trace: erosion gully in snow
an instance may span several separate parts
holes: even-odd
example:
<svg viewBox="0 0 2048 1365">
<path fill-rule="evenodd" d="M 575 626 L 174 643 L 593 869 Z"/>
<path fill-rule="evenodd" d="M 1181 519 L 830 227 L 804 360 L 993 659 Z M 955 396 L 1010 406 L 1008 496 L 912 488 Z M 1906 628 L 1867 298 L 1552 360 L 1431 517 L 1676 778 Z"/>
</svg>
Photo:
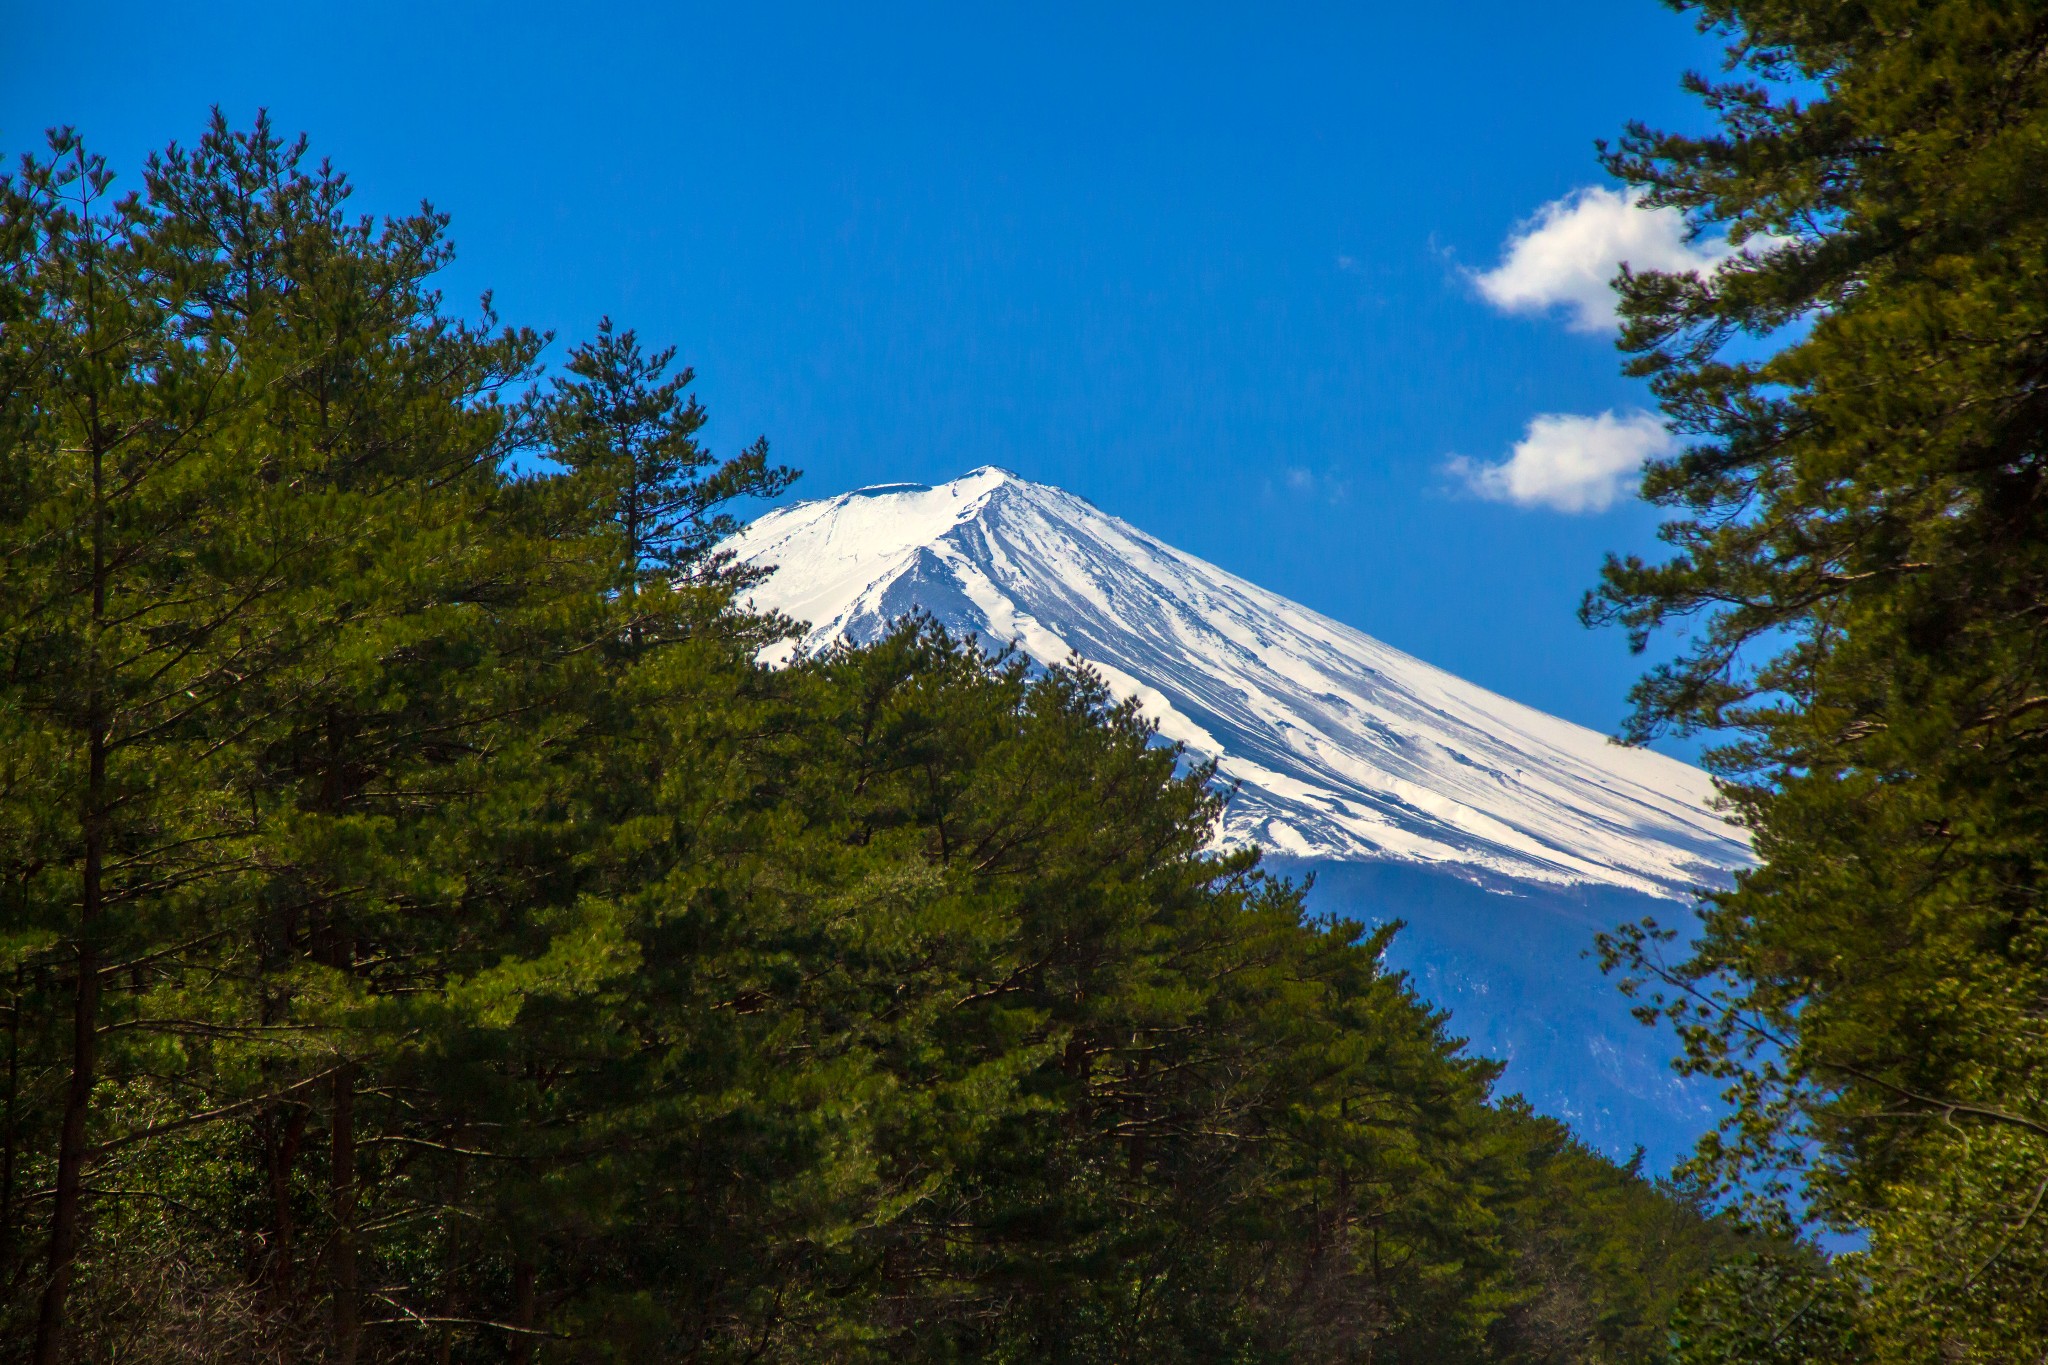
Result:
<svg viewBox="0 0 2048 1365">
<path fill-rule="evenodd" d="M 1675 1080 L 1664 1065 L 1665 1040 L 1632 1025 L 1623 1000 L 1584 958 L 1593 930 L 1646 913 L 1685 924 L 1694 888 L 1721 884 L 1751 857 L 1746 842 L 1716 809 L 1706 773 L 1496 695 L 1174 548 L 1068 492 L 986 466 L 943 485 L 888 484 L 779 509 L 760 517 L 729 546 L 745 561 L 774 568 L 752 600 L 808 624 L 775 658 L 842 639 L 869 640 L 914 608 L 990 645 L 1011 644 L 1042 664 L 1085 659 L 1121 697 L 1137 697 L 1161 733 L 1237 785 L 1218 842 L 1261 845 L 1285 871 L 1317 875 L 1317 908 L 1410 923 L 1389 957 L 1453 1015 L 1452 1028 L 1511 1064 L 1504 1082 L 1612 1151 L 1642 1143 L 1661 1164 L 1713 1118 L 1711 1098 Z"/>
</svg>

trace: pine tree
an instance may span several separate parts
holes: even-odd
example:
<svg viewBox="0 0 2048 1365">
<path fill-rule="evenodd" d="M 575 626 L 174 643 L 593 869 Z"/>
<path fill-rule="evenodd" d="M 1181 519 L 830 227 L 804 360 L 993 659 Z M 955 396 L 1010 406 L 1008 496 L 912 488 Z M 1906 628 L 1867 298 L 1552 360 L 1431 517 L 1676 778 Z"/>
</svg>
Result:
<svg viewBox="0 0 2048 1365">
<path fill-rule="evenodd" d="M 698 576 L 712 579 L 733 572 L 714 547 L 739 527 L 724 505 L 741 498 L 771 498 L 783 492 L 797 476 L 795 471 L 769 464 L 765 437 L 732 458 L 721 461 L 696 440 L 707 415 L 688 390 L 696 375 L 688 366 L 670 376 L 675 347 L 645 354 L 633 330 L 618 331 L 605 316 L 594 339 L 571 350 L 567 378 L 556 379 L 540 414 L 550 457 L 572 473 L 617 537 L 620 586 L 636 591 L 645 584 Z"/>
<path fill-rule="evenodd" d="M 1586 616 L 1627 626 L 1639 646 L 1658 627 L 1688 626 L 1683 652 L 1638 687 L 1637 737 L 1667 726 L 1729 733 L 1713 761 L 1764 862 L 1711 904 L 1693 956 L 1666 965 L 1653 927 L 1611 941 L 1613 957 L 1660 981 L 1698 1067 L 1737 1084 L 1741 1121 L 1704 1150 L 1707 1167 L 1804 1185 L 1817 1215 L 1872 1232 L 1870 1252 L 1845 1264 L 1868 1279 L 1879 1358 L 2035 1359 L 2048 1344 L 2038 1192 L 2048 1187 L 2048 909 L 2048 676 L 2041 602 L 2048 593 L 2048 415 L 2040 384 L 2048 332 L 2048 75 L 2041 62 L 2048 10 L 1966 0 L 1711 0 L 1683 7 L 1726 36 L 1737 79 L 1693 82 L 1719 126 L 1699 137 L 1633 127 L 1607 158 L 1612 171 L 1749 247 L 1744 257 L 1704 277 L 1647 273 L 1623 277 L 1624 345 L 1691 447 L 1647 471 L 1645 495 L 1673 511 L 1668 562 L 1612 561 Z"/>
<path fill-rule="evenodd" d="M 442 319 L 426 282 L 448 257 L 441 219 L 429 212 L 377 226 L 344 217 L 347 183 L 259 127 L 232 135 L 218 119 L 191 154 L 174 151 L 152 164 L 146 181 L 167 238 L 218 267 L 223 285 L 208 314 L 221 342 L 273 375 L 252 433 L 273 459 L 299 468 L 293 502 L 323 529 L 306 541 L 319 566 L 292 613 L 322 644 L 258 691 L 264 738 L 247 780 L 250 804 L 264 815 L 255 846 L 265 874 L 233 974 L 250 985 L 242 1015 L 259 1029 L 238 1079 L 219 1058 L 215 1078 L 266 1095 L 253 1122 L 270 1216 L 259 1284 L 273 1313 L 303 1319 L 323 1301 L 334 1355 L 353 1360 L 360 1344 L 369 1252 L 359 1228 L 378 1213 L 377 1150 L 395 1139 L 380 1101 L 363 1091 L 396 1039 L 434 1036 L 404 1002 L 457 966 L 479 929 L 452 903 L 474 868 L 448 854 L 473 790 L 521 791 L 521 773 L 491 741 L 520 703 L 505 678 L 551 657 L 530 637 L 513 644 L 535 595 L 554 603 L 592 586 L 512 527 L 502 466 L 512 425 L 493 396 L 526 374 L 540 339 Z M 422 853 L 435 840 L 445 841 L 438 861 Z"/>
<path fill-rule="evenodd" d="M 130 1146 L 173 1116 L 103 1103 L 107 1083 L 155 1062 L 145 1035 L 164 1035 L 146 1002 L 171 961 L 220 934 L 219 902 L 246 873 L 251 822 L 233 789 L 248 737 L 236 714 L 247 688 L 288 661 L 304 637 L 275 611 L 299 584 L 301 522 L 275 497 L 259 461 L 228 436 L 250 408 L 254 377 L 186 326 L 206 278 L 163 247 L 140 200 L 111 198 L 111 173 L 69 132 L 53 135 L 48 158 L 26 163 L 11 193 L 14 229 L 26 235 L 30 308 L 11 322 L 10 352 L 28 359 L 32 417 L 8 433 L 11 491 L 4 532 L 5 746 L 9 756 L 6 877 L 16 891 L 9 938 L 67 984 L 60 1094 L 37 1097 L 60 1117 L 42 1147 L 8 1155 L 51 1183 L 32 1358 L 43 1365 L 60 1359 L 88 1211 L 87 1173 L 100 1155 Z"/>
</svg>

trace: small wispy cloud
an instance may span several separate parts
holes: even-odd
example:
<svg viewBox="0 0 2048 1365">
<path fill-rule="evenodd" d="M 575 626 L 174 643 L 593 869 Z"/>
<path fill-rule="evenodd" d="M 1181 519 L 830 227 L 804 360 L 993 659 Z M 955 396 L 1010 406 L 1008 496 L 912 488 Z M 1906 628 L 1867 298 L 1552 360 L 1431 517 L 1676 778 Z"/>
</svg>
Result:
<svg viewBox="0 0 2048 1365">
<path fill-rule="evenodd" d="M 1610 411 L 1596 415 L 1542 414 L 1533 418 L 1505 461 L 1486 463 L 1459 456 L 1447 461 L 1446 470 L 1479 497 L 1526 507 L 1544 507 L 1571 514 L 1602 512 L 1635 488 L 1644 461 L 1671 452 L 1675 440 L 1655 414 L 1640 411 L 1620 416 Z"/>
<path fill-rule="evenodd" d="M 1567 325 L 1576 331 L 1601 332 L 1617 325 L 1616 300 L 1611 284 L 1625 262 L 1634 269 L 1708 275 L 1738 253 L 1725 239 L 1689 240 L 1685 216 L 1673 207 L 1645 207 L 1640 190 L 1596 187 L 1583 188 L 1543 206 L 1508 238 L 1497 267 L 1469 275 L 1482 297 L 1505 312 L 1541 312 L 1559 306 L 1567 311 Z"/>
<path fill-rule="evenodd" d="M 1272 475 L 1263 480 L 1265 496 L 1271 497 L 1282 494 L 1301 500 L 1318 501 L 1334 506 L 1342 505 L 1348 498 L 1351 487 L 1350 479 L 1333 466 L 1319 471 L 1306 466 L 1284 466 L 1277 471 L 1277 483 Z"/>
</svg>

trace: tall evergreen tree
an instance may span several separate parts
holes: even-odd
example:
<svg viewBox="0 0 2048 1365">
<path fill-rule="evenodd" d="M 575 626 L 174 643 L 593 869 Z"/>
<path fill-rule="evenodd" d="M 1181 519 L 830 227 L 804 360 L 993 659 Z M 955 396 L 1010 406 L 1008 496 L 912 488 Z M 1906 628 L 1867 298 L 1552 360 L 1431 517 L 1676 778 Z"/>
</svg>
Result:
<svg viewBox="0 0 2048 1365">
<path fill-rule="evenodd" d="M 618 539 L 620 584 L 635 590 L 645 583 L 730 571 L 713 547 L 739 527 L 724 505 L 741 498 L 776 497 L 796 479 L 795 471 L 769 463 L 765 436 L 733 458 L 720 460 L 697 440 L 707 414 L 688 390 L 696 375 L 688 366 L 670 375 L 676 348 L 646 354 L 633 330 L 619 330 L 608 316 L 600 320 L 596 339 L 576 345 L 540 412 L 549 455 L 574 475 Z"/>
<path fill-rule="evenodd" d="M 291 616 L 320 643 L 252 693 L 263 740 L 244 779 L 249 805 L 262 816 L 253 847 L 263 869 L 227 967 L 247 992 L 234 1006 L 253 1043 L 238 1056 L 211 1058 L 213 1079 L 257 1096 L 251 1139 L 260 1155 L 267 1225 L 256 1277 L 265 1311 L 290 1321 L 324 1303 L 335 1355 L 353 1360 L 365 1315 L 363 1224 L 375 1211 L 375 1152 L 391 1139 L 377 1098 L 361 1089 L 383 1051 L 429 1031 L 405 1003 L 458 965 L 477 930 L 450 902 L 476 873 L 449 832 L 474 789 L 524 790 L 522 769 L 505 758 L 506 713 L 533 702 L 508 692 L 506 655 L 539 672 L 552 656 L 546 642 L 520 636 L 536 596 L 556 605 L 589 593 L 595 582 L 506 509 L 515 498 L 501 472 L 512 424 L 493 402 L 497 390 L 525 376 L 540 339 L 447 321 L 425 283 L 447 258 L 442 220 L 429 212 L 379 225 L 345 217 L 346 182 L 259 126 L 235 135 L 218 120 L 196 147 L 154 160 L 145 179 L 163 240 L 219 275 L 204 317 L 213 341 L 271 376 L 245 438 L 273 464 L 299 469 L 292 500 L 319 520 L 303 542 L 316 567 Z M 306 1182 L 323 1174 L 324 1190 L 309 1200 Z M 421 846 L 438 839 L 444 856 L 430 859 Z"/>
<path fill-rule="evenodd" d="M 1663 533 L 1676 552 L 1667 562 L 1612 561 L 1586 615 L 1646 634 L 1680 622 L 1690 628 L 1681 656 L 1638 687 L 1637 735 L 1668 727 L 1731 733 L 1713 759 L 1764 863 L 1710 905 L 1698 949 L 1678 964 L 1640 927 L 1611 944 L 1616 957 L 1657 978 L 1699 1068 L 1736 1080 L 1741 1120 L 1704 1154 L 1723 1174 L 1800 1175 L 1818 1216 L 1871 1232 L 1869 1253 L 1841 1262 L 1878 1329 L 1866 1349 L 1882 1359 L 2037 1359 L 2047 1346 L 2048 1034 L 2048 620 L 2048 407 L 2041 382 L 2048 338 L 2048 7 L 1972 0 L 1707 0 L 1680 6 L 1728 39 L 1732 80 L 1692 80 L 1719 125 L 1703 136 L 1632 127 L 1607 162 L 1648 196 L 1749 242 L 1747 256 L 1707 275 L 1625 274 L 1623 344 L 1692 446 L 1648 470 L 1645 495 L 1677 513 Z"/>
<path fill-rule="evenodd" d="M 9 432 L 10 504 L 0 585 L 6 642 L 7 877 L 17 893 L 11 935 L 67 980 L 61 1094 L 38 1098 L 57 1119 L 42 1151 L 29 1151 L 17 1127 L 8 1160 L 50 1180 L 32 1358 L 42 1365 L 59 1360 L 90 1196 L 86 1179 L 97 1150 L 130 1142 L 153 1116 L 133 1109 L 116 1119 L 104 1103 L 108 1083 L 146 1063 L 110 1033 L 138 1019 L 137 1001 L 162 962 L 209 937 L 211 899 L 246 868 L 249 818 L 231 797 L 231 776 L 245 737 L 233 714 L 242 690 L 288 657 L 294 639 L 267 611 L 294 583 L 291 508 L 266 518 L 259 470 L 223 437 L 250 402 L 251 377 L 184 329 L 185 309 L 202 284 L 154 239 L 142 204 L 110 197 L 111 173 L 69 133 L 55 135 L 47 159 L 25 163 L 9 204 L 29 242 L 24 274 L 32 309 L 10 321 L 9 352 L 28 357 L 34 419 Z"/>
<path fill-rule="evenodd" d="M 67 135 L 24 171 L 15 202 L 34 239 L 29 279 L 37 297 L 12 338 L 32 356 L 34 420 L 17 433 L 8 468 L 21 482 L 7 528 L 10 751 L 20 763 L 9 874 L 23 888 L 12 935 L 42 976 L 62 960 L 72 981 L 62 1117 L 40 1153 L 32 1124 L 10 1124 L 10 1161 L 53 1182 L 44 1255 L 13 1264 L 42 1275 L 34 1358 L 58 1359 L 88 1225 L 120 1225 L 122 1200 L 87 1188 L 115 1186 L 164 1139 L 254 1114 L 263 1139 L 273 1212 L 263 1282 L 270 1311 L 290 1309 L 291 1229 L 302 1220 L 290 1164 L 314 1115 L 329 1129 L 323 1262 L 343 1356 L 357 1315 L 349 1222 L 358 1196 L 350 1116 L 358 1058 L 343 1025 L 351 963 L 368 941 L 348 916 L 375 868 L 305 818 L 351 816 L 351 797 L 389 773 L 349 750 L 362 720 L 337 704 L 380 647 L 417 660 L 424 641 L 452 645 L 446 618 L 422 626 L 417 599 L 486 598 L 496 566 L 448 552 L 473 532 L 479 485 L 497 487 L 496 420 L 467 401 L 531 357 L 533 337 L 490 340 L 422 314 L 418 282 L 439 265 L 438 222 L 430 216 L 375 229 L 340 217 L 345 185 L 268 132 L 233 135 L 218 121 L 197 148 L 152 163 L 144 194 L 107 205 L 107 173 Z M 353 861 L 342 883 L 304 904 L 309 847 Z M 410 751 L 461 742 L 415 712 L 397 725 Z M 278 754 L 305 732 L 322 737 L 313 772 L 278 772 Z M 421 565 L 446 566 L 454 585 L 421 579 Z"/>
</svg>

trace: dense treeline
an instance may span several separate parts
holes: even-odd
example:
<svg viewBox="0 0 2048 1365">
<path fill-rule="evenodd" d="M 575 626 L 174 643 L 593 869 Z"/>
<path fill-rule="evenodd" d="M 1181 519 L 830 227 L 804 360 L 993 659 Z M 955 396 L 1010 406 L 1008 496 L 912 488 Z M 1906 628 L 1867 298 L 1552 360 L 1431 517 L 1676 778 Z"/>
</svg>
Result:
<svg viewBox="0 0 2048 1365">
<path fill-rule="evenodd" d="M 347 216 L 345 182 L 270 134 L 215 125 L 195 147 L 153 158 L 133 197 L 68 133 L 0 188 L 0 1009 L 0 1355 L 34 1361 L 512 1360 L 1636 1361 L 1654 1354 L 1675 1295 L 1733 1243 L 1698 1205 L 1582 1149 L 1560 1125 L 1487 1100 L 1493 1077 L 1379 961 L 1385 933 L 1304 920 L 1299 890 L 1204 850 L 1221 798 L 1083 670 L 1034 674 L 913 621 L 882 642 L 764 670 L 754 658 L 783 628 L 733 605 L 746 578 L 716 552 L 733 501 L 787 486 L 764 447 L 712 457 L 685 372 L 608 323 L 544 383 L 535 333 L 447 317 L 430 285 L 449 248 L 431 211 L 379 224 Z"/>
<path fill-rule="evenodd" d="M 1699 1165 L 1771 1203 L 1773 1185 L 1816 1220 L 1864 1233 L 1864 1248 L 1826 1268 L 1764 1260 L 1732 1268 L 1702 1289 L 1684 1313 L 1684 1360 L 1758 1362 L 2038 1361 L 2048 1357 L 2048 589 L 2048 5 L 1984 0 L 1707 0 L 1680 6 L 1729 39 L 1731 78 L 1694 81 L 1717 125 L 1698 137 L 1634 127 L 1609 156 L 1609 168 L 1705 225 L 1727 224 L 1750 257 L 1708 278 L 1646 274 L 1624 279 L 1625 346 L 1693 447 L 1649 471 L 1646 493 L 1680 515 L 1665 529 L 1673 559 L 1613 562 L 1587 613 L 1643 633 L 1681 620 L 1690 626 L 1686 651 L 1640 686 L 1639 728 L 1690 727 L 1731 733 L 1716 760 L 1765 862 L 1709 908 L 1703 941 L 1676 961 L 1642 928 L 1611 943 L 1615 957 L 1652 979 L 1700 1069 L 1732 1079 L 1742 1110 Z"/>
</svg>

